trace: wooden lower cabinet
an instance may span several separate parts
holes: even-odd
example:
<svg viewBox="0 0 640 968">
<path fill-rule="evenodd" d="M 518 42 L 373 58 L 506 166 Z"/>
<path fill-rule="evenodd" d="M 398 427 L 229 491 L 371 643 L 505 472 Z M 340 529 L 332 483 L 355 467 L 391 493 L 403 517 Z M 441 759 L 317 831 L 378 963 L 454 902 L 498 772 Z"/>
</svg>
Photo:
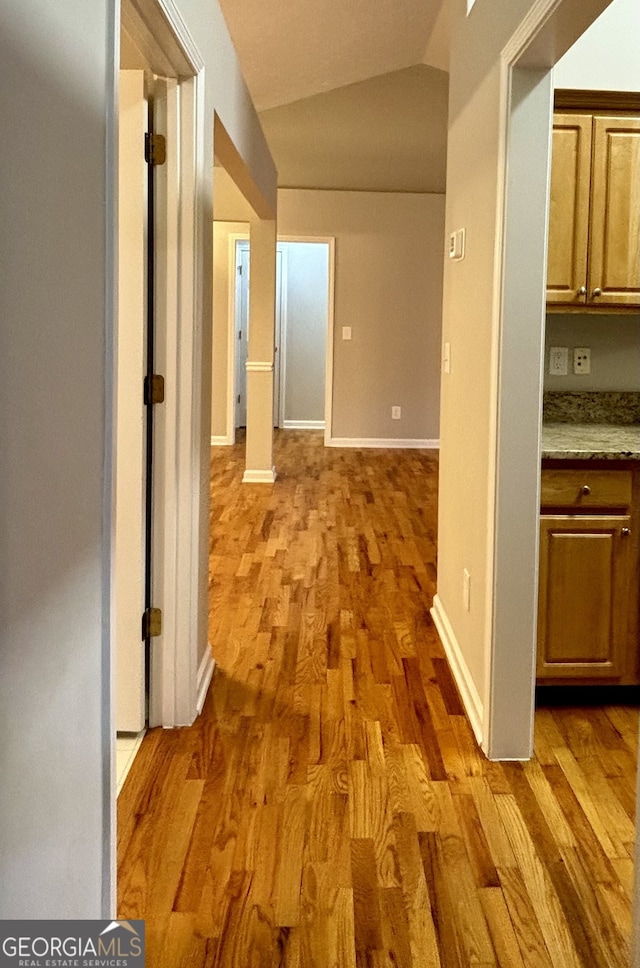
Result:
<svg viewBox="0 0 640 968">
<path fill-rule="evenodd" d="M 540 683 L 640 683 L 638 635 L 639 592 L 638 587 L 638 539 L 631 483 L 633 474 L 628 470 L 628 499 L 613 471 L 610 488 L 606 487 L 606 471 L 600 473 L 600 479 L 592 469 L 588 485 L 583 470 L 543 470 L 543 498 L 553 495 L 553 507 L 543 505 L 540 523 L 540 549 L 537 678 Z M 600 481 L 600 493 L 618 494 L 615 508 L 591 508 L 580 503 L 595 496 Z"/>
</svg>

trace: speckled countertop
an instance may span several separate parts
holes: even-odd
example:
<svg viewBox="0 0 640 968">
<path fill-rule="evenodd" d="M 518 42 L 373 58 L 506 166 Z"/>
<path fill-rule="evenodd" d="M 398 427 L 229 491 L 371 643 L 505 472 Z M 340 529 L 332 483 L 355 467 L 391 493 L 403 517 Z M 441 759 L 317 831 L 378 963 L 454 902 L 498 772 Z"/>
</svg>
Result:
<svg viewBox="0 0 640 968">
<path fill-rule="evenodd" d="M 625 460 L 640 460 L 640 393 L 634 391 L 612 392 L 545 392 L 543 404 L 542 459 Z"/>
<path fill-rule="evenodd" d="M 542 432 L 542 459 L 631 460 L 640 460 L 640 424 L 620 425 L 591 423 L 587 424 L 569 423 L 543 423 Z"/>
</svg>

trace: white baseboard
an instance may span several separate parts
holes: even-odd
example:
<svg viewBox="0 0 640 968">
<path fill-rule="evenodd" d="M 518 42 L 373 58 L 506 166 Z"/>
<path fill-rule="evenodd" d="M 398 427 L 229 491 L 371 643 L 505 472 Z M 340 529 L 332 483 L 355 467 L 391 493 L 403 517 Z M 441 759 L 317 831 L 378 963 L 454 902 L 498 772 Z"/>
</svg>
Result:
<svg viewBox="0 0 640 968">
<path fill-rule="evenodd" d="M 276 479 L 276 470 L 274 466 L 271 470 L 252 470 L 246 469 L 243 475 L 242 483 L 256 484 L 261 483 L 273 484 Z"/>
<path fill-rule="evenodd" d="M 325 429 L 325 420 L 283 420 L 282 429 L 322 430 Z"/>
<path fill-rule="evenodd" d="M 392 438 L 346 438 L 332 437 L 325 444 L 331 447 L 354 448 L 379 448 L 402 449 L 428 449 L 435 450 L 439 449 L 440 443 L 439 439 Z"/>
<path fill-rule="evenodd" d="M 465 659 L 461 651 L 452 627 L 438 595 L 434 595 L 431 614 L 443 646 L 466 712 L 478 744 L 482 746 L 484 712 L 483 705 Z"/>
<path fill-rule="evenodd" d="M 197 714 L 199 715 L 202 711 L 212 677 L 215 666 L 215 662 L 212 653 L 211 647 L 208 643 L 205 653 L 202 658 L 197 675 Z"/>
<path fill-rule="evenodd" d="M 211 436 L 211 446 L 228 446 L 232 445 L 233 441 L 226 435 L 220 435 L 218 436 Z"/>
</svg>

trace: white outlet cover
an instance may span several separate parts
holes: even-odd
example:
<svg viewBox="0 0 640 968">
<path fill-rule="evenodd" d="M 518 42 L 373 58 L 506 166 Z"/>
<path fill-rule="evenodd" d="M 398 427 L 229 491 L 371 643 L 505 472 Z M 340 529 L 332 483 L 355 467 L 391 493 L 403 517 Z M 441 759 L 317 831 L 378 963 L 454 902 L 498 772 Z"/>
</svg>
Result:
<svg viewBox="0 0 640 968">
<path fill-rule="evenodd" d="M 573 351 L 573 366 L 574 374 L 585 375 L 590 374 L 591 354 L 590 348 L 584 347 L 576 347 Z"/>
<path fill-rule="evenodd" d="M 549 374 L 557 376 L 568 375 L 568 366 L 569 352 L 568 347 L 551 347 L 549 353 Z"/>
<path fill-rule="evenodd" d="M 349 326 L 342 326 L 342 340 L 352 340 L 352 328 Z"/>
</svg>

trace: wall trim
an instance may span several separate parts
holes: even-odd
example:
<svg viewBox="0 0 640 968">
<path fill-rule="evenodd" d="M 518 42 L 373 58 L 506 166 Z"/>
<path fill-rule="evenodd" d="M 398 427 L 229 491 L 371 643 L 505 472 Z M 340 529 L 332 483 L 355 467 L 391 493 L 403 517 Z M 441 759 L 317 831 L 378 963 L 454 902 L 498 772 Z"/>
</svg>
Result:
<svg viewBox="0 0 640 968">
<path fill-rule="evenodd" d="M 196 702 L 197 715 L 201 714 L 212 678 L 215 666 L 215 661 L 213 657 L 211 644 L 209 643 L 200 663 L 197 674 L 197 704 Z"/>
<path fill-rule="evenodd" d="M 325 440 L 325 446 L 347 448 L 377 448 L 400 449 L 421 449 L 438 450 L 440 445 L 439 439 L 393 438 L 353 438 L 331 437 Z"/>
<path fill-rule="evenodd" d="M 320 430 L 325 430 L 325 420 L 283 420 L 281 424 L 283 429 Z"/>
<path fill-rule="evenodd" d="M 228 435 L 215 435 L 211 437 L 211 446 L 229 446 L 233 445 L 234 441 L 229 439 Z"/>
<path fill-rule="evenodd" d="M 247 469 L 243 474 L 242 483 L 255 484 L 259 484 L 263 483 L 268 484 L 274 484 L 277 475 L 275 466 L 270 470 L 251 470 Z"/>
<path fill-rule="evenodd" d="M 453 628 L 444 609 L 441 599 L 436 593 L 433 600 L 433 606 L 430 611 L 437 630 L 463 703 L 464 707 L 478 744 L 482 747 L 483 735 L 484 708 L 464 657 L 456 638 Z"/>
<path fill-rule="evenodd" d="M 272 372 L 274 368 L 273 361 L 246 361 L 245 367 L 247 372 Z"/>
</svg>

